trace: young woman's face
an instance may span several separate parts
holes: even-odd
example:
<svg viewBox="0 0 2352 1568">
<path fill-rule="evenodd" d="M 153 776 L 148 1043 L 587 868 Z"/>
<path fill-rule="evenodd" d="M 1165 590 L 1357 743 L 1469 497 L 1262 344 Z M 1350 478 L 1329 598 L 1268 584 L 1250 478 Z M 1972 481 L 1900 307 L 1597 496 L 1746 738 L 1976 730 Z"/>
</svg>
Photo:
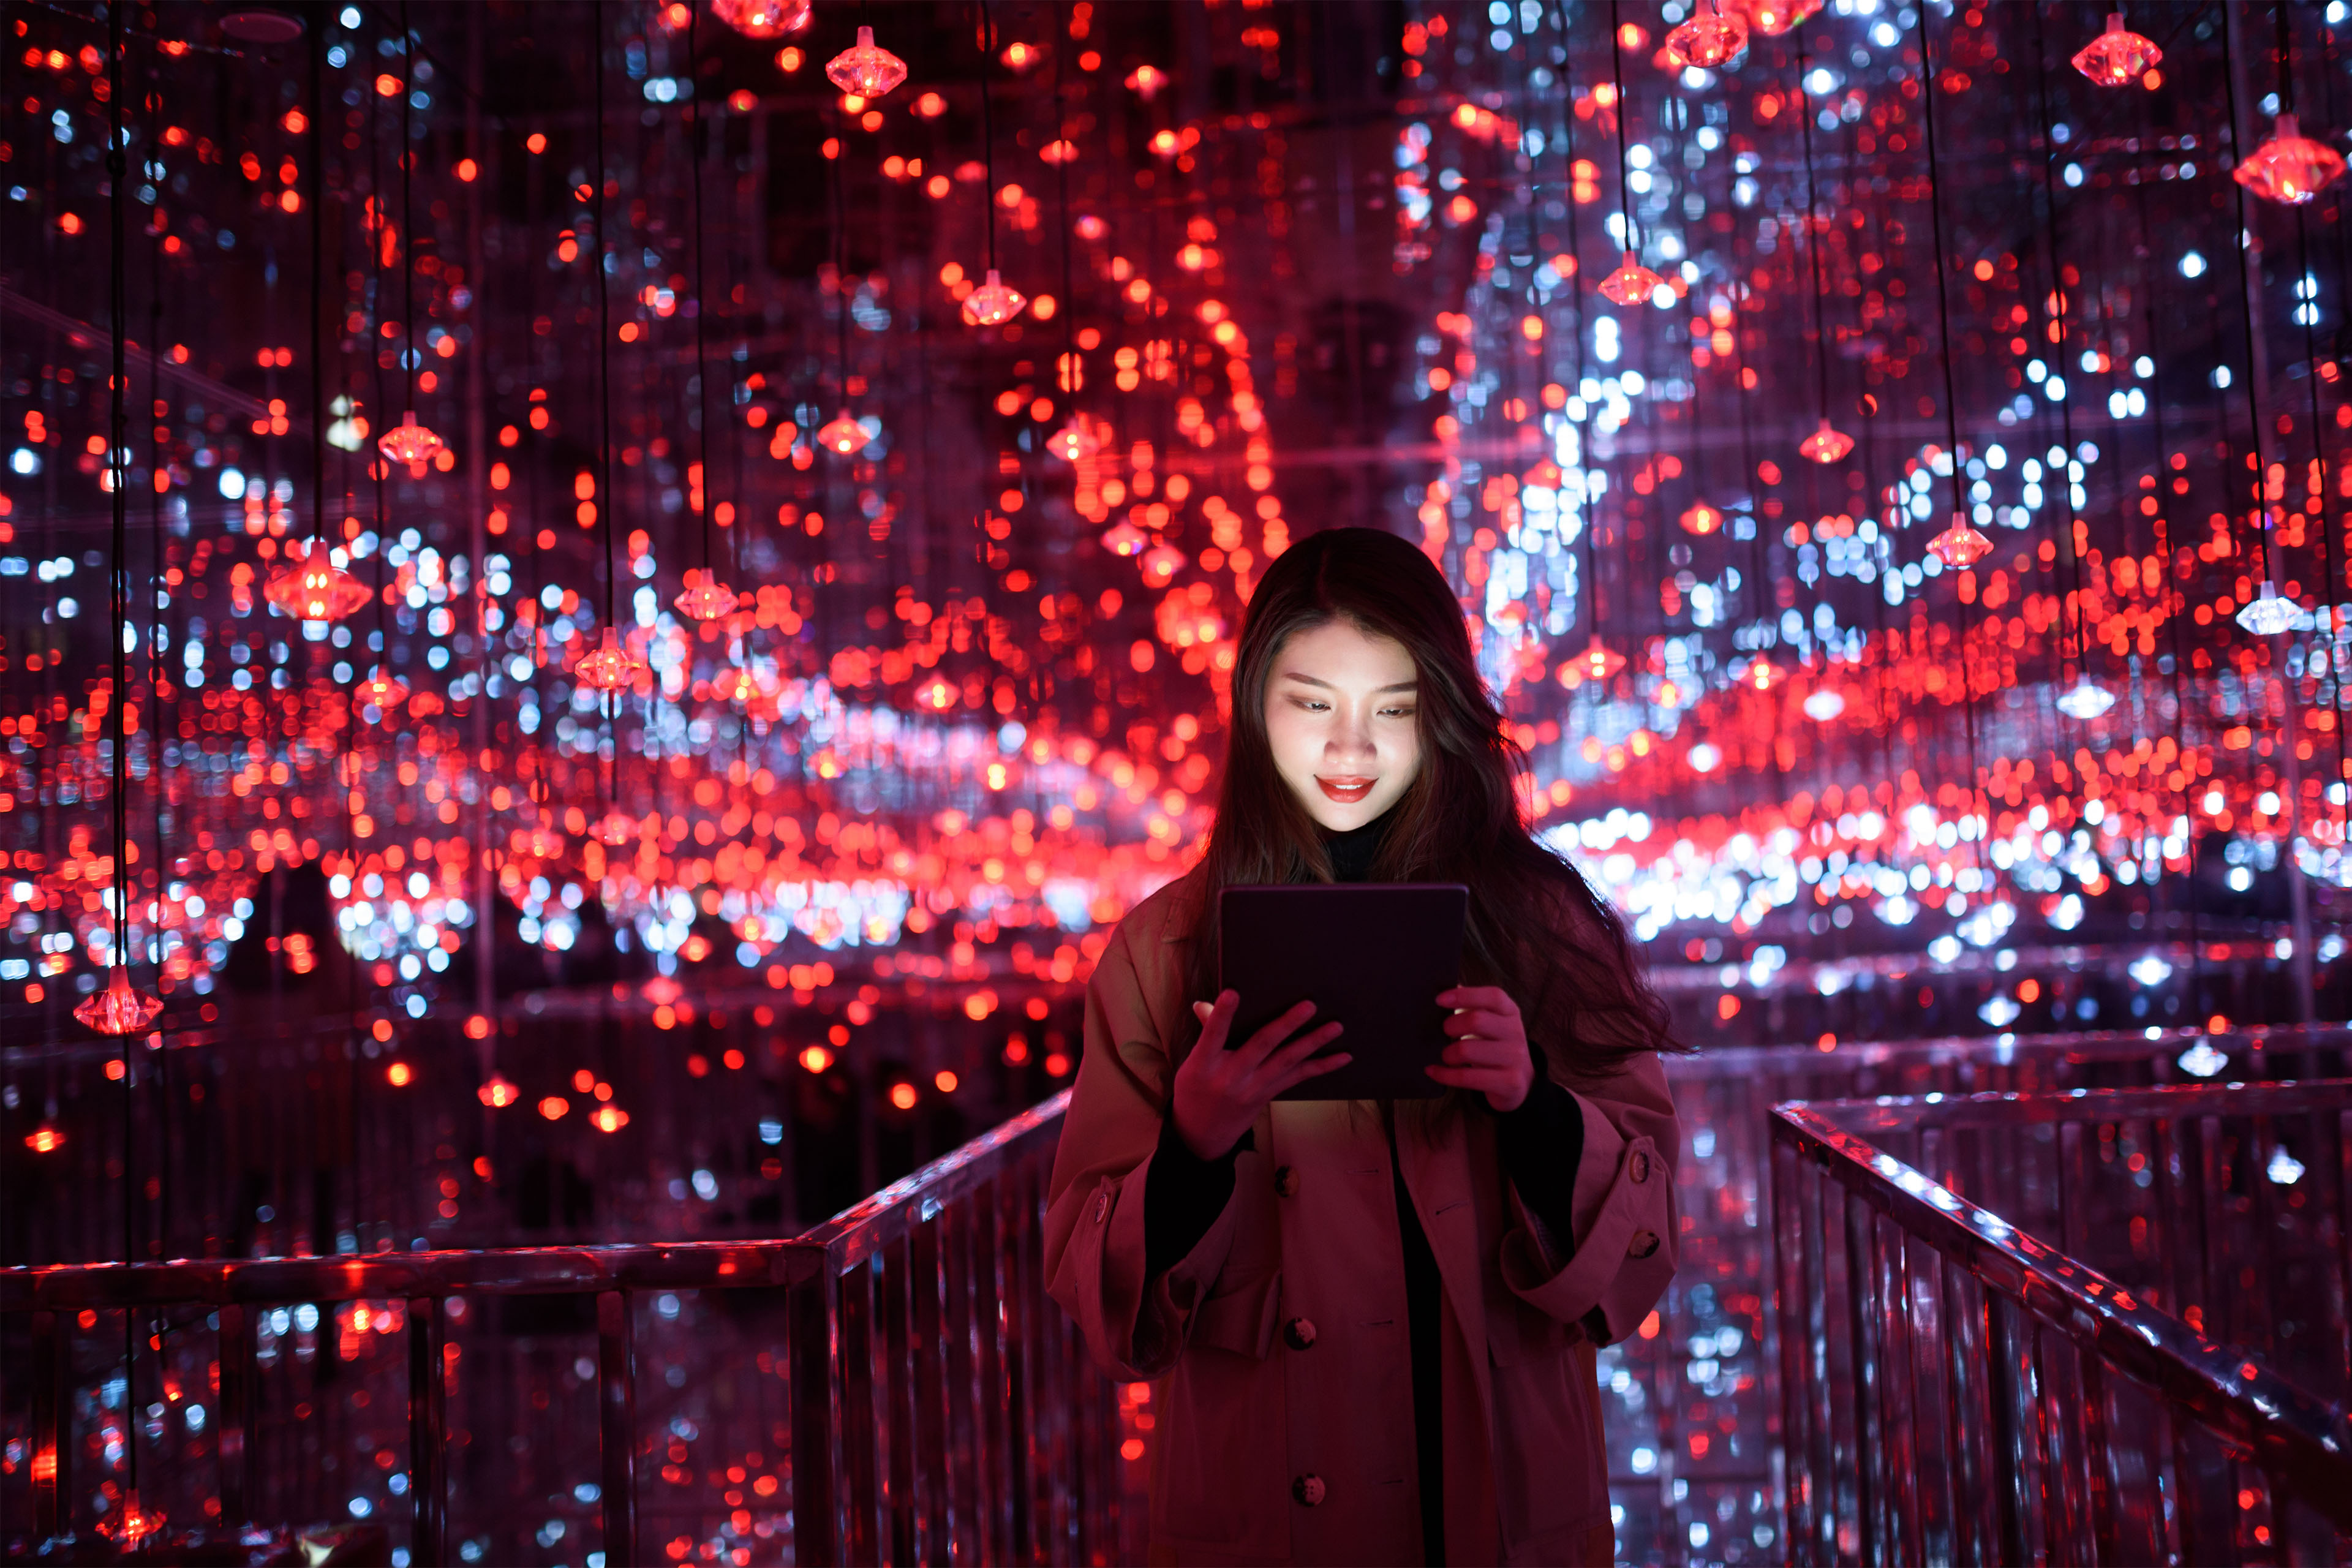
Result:
<svg viewBox="0 0 2352 1568">
<path fill-rule="evenodd" d="M 1281 776 L 1316 821 L 1326 828 L 1342 832 L 1374 820 L 1394 805 L 1412 784 L 1420 766 L 1416 667 L 1405 646 L 1392 638 L 1368 633 L 1349 621 L 1336 620 L 1290 637 L 1275 656 L 1265 695 L 1266 729 L 1274 758 Z"/>
</svg>

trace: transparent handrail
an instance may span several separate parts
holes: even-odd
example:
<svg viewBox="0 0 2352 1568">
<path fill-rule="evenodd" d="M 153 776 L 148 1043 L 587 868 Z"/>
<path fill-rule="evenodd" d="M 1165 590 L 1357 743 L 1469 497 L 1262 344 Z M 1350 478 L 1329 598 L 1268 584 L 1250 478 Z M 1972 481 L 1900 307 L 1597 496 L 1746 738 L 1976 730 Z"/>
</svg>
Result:
<svg viewBox="0 0 2352 1568">
<path fill-rule="evenodd" d="M 74 1527 L 71 1330 L 79 1313 L 152 1309 L 208 1309 L 217 1330 L 216 1526 L 253 1520 L 267 1481 L 256 1474 L 256 1318 L 274 1305 L 388 1300 L 405 1303 L 411 1563 L 421 1568 L 451 1561 L 446 1534 L 450 1441 L 444 1369 L 452 1298 L 568 1297 L 593 1299 L 603 1540 L 607 1568 L 665 1558 L 641 1540 L 636 1301 L 651 1292 L 780 1290 L 791 1387 L 791 1543 L 795 1563 L 902 1562 L 942 1557 L 1109 1560 L 1136 1545 L 1121 1485 L 1118 1390 L 1092 1371 L 1070 1324 L 1045 1295 L 1042 1247 L 1045 1185 L 1068 1097 L 1066 1090 L 791 1240 L 406 1253 L 0 1269 L 0 1314 L 29 1318 L 30 1360 L 10 1377 L 31 1384 L 34 1536 L 45 1540 Z"/>
<path fill-rule="evenodd" d="M 2347 1212 L 2352 1212 L 2352 1081 L 1789 1102 L 1772 1111 L 1776 1274 L 1790 1555 L 1800 1561 L 2340 1561 L 2352 1540 L 2352 1419 L 2346 1405 Z M 2278 1292 L 2265 1271 L 2304 1279 L 2308 1292 Z M 2140 1276 L 2119 1279 L 2087 1253 Z"/>
</svg>

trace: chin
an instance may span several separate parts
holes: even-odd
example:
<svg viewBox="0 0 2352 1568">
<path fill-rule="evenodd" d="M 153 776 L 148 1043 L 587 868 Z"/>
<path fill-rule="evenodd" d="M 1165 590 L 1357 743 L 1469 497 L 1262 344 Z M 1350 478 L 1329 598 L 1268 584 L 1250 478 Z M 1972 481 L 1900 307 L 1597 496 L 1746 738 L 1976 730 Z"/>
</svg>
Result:
<svg viewBox="0 0 2352 1568">
<path fill-rule="evenodd" d="M 1310 815 L 1321 827 L 1337 833 L 1360 827 L 1376 819 L 1396 804 L 1403 792 L 1376 789 L 1360 800 L 1349 802 L 1333 800 L 1325 795 L 1316 782 L 1309 779 L 1307 792 L 1298 792 Z"/>
</svg>

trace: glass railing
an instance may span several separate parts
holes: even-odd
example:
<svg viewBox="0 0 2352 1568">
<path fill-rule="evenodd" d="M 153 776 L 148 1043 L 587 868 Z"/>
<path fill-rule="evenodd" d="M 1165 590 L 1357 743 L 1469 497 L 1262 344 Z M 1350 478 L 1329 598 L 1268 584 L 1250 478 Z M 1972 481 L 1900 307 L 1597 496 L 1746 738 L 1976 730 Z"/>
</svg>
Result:
<svg viewBox="0 0 2352 1568">
<path fill-rule="evenodd" d="M 329 1525 L 364 1557 L 406 1564 L 704 1562 L 1118 1561 L 1141 1554 L 1139 1441 L 1149 1403 L 1099 1377 L 1042 1284 L 1044 1194 L 1067 1095 L 1056 1096 L 793 1240 L 406 1253 L 0 1270 L 0 1404 L 7 1421 L 0 1534 L 11 1547 L 69 1535 L 122 1540 L 160 1514 L 162 1536 L 290 1544 L 291 1531 Z"/>
<path fill-rule="evenodd" d="M 1790 1557 L 1805 1562 L 2344 1562 L 2352 1552 L 2352 1323 L 2345 1226 L 2352 1193 L 2352 1083 L 2337 1081 L 1901 1097 L 1780 1106 L 1771 1117 L 1776 1283 Z"/>
</svg>

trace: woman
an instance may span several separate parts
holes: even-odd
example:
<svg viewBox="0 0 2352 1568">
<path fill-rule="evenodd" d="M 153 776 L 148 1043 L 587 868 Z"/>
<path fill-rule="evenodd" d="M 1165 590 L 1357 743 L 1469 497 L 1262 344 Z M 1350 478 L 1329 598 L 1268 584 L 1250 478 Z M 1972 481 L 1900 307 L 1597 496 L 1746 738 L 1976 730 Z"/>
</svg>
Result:
<svg viewBox="0 0 2352 1568">
<path fill-rule="evenodd" d="M 1516 802 L 1517 754 L 1478 675 L 1458 603 L 1426 557 L 1384 531 L 1349 528 L 1311 535 L 1272 564 L 1250 605 L 1234 669 L 1230 741 L 1217 821 L 1202 864 L 1134 909 L 1103 953 L 1089 988 L 1082 1062 L 1048 1194 L 1047 1278 L 1107 1373 L 1155 1382 L 1152 1560 L 1188 1563 L 1606 1563 L 1613 1550 L 1593 1351 L 1641 1324 L 1675 1270 L 1677 1123 L 1655 1052 L 1672 1047 L 1664 1008 L 1640 978 L 1618 921 L 1575 871 L 1531 838 Z M 1226 885 L 1360 879 L 1463 882 L 1472 889 L 1463 986 L 1436 998 L 1450 1012 L 1439 1099 L 1376 1103 L 1271 1099 L 1343 1059 L 1303 1005 L 1228 1050 L 1237 998 L 1215 990 L 1215 894 Z"/>
</svg>

